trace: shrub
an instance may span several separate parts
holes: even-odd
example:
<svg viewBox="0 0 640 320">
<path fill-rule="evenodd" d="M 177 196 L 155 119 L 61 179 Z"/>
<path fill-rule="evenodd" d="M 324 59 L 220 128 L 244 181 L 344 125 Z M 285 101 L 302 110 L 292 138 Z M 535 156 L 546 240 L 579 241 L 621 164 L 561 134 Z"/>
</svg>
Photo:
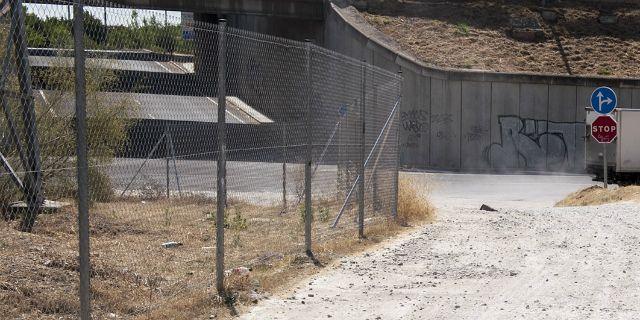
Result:
<svg viewBox="0 0 640 320">
<path fill-rule="evenodd" d="M 34 82 L 39 83 L 48 90 L 45 98 L 35 97 L 35 106 L 37 138 L 40 149 L 41 170 L 44 198 L 51 199 L 75 196 L 76 192 L 76 145 L 75 136 L 74 99 L 75 79 L 74 70 L 60 62 L 48 68 L 34 71 Z M 131 123 L 127 115 L 135 104 L 126 98 L 115 101 L 106 97 L 101 91 L 110 86 L 116 81 L 116 73 L 106 68 L 91 68 L 86 70 L 87 142 L 88 143 L 90 196 L 93 201 L 108 201 L 113 197 L 111 183 L 104 169 L 113 159 L 124 143 L 127 137 L 127 130 Z M 21 115 L 22 106 L 18 97 L 20 91 L 15 70 L 11 70 L 5 85 L 6 101 L 17 128 L 21 144 L 27 148 L 26 138 L 23 134 L 25 125 Z M 9 203 L 20 200 L 24 197 L 7 175 L 3 175 L 0 179 L 0 208 L 5 208 Z M 11 163 L 16 171 L 23 172 L 15 144 L 0 144 L 0 150 Z M 30 231 L 37 218 L 26 214 L 21 227 L 23 231 Z M 0 31 L 0 41 L 5 42 L 8 29 L 3 27 Z M 0 117 L 0 127 L 9 128 L 5 117 Z M 42 96 L 43 92 L 34 91 Z"/>
<path fill-rule="evenodd" d="M 412 222 L 425 221 L 433 219 L 435 211 L 428 199 L 429 192 L 426 185 L 421 185 L 410 178 L 406 177 L 402 177 L 399 181 L 398 202 L 398 209 L 397 216 L 399 224 L 408 224 Z"/>
<path fill-rule="evenodd" d="M 468 24 L 464 22 L 461 22 L 456 24 L 456 33 L 460 35 L 468 35 L 470 31 L 470 28 Z"/>
<path fill-rule="evenodd" d="M 237 209 L 234 209 L 235 213 L 233 218 L 232 219 L 230 226 L 231 229 L 239 230 L 243 230 L 247 229 L 248 225 L 247 220 L 246 218 L 242 216 L 240 210 L 236 208 Z"/>
</svg>

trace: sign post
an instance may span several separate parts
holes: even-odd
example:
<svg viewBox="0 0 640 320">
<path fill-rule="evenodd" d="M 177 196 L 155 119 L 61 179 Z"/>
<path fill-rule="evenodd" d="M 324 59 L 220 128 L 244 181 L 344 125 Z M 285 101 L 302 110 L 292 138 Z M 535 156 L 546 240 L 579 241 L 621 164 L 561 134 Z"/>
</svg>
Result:
<svg viewBox="0 0 640 320">
<path fill-rule="evenodd" d="M 601 115 L 593 121 L 591 128 L 591 135 L 597 142 L 603 144 L 603 182 L 605 190 L 608 186 L 608 169 L 607 148 L 607 144 L 611 143 L 616 138 L 618 130 L 616 121 L 608 115 L 617 107 L 617 97 L 614 91 L 608 87 L 599 87 L 593 91 L 590 98 L 592 109 Z"/>
</svg>

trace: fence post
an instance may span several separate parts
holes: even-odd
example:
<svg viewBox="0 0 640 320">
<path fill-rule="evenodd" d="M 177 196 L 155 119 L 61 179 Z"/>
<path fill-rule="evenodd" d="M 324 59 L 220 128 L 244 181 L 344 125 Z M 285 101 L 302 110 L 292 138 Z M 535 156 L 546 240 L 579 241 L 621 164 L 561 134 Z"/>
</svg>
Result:
<svg viewBox="0 0 640 320">
<path fill-rule="evenodd" d="M 401 112 L 396 112 L 395 118 L 396 118 L 395 124 L 396 130 L 395 134 L 396 144 L 395 167 L 395 171 L 393 174 L 394 181 L 393 182 L 393 193 L 392 212 L 392 216 L 394 220 L 397 218 L 398 210 L 398 204 L 399 182 L 399 170 L 400 160 L 399 129 L 398 116 Z M 397 94 L 399 102 L 398 108 L 402 107 L 401 106 L 402 92 L 402 72 L 400 69 L 398 72 L 398 92 Z"/>
<path fill-rule="evenodd" d="M 22 117 L 24 124 L 24 131 L 27 148 L 27 161 L 28 167 L 24 168 L 27 172 L 24 183 L 25 189 L 25 196 L 27 203 L 27 210 L 21 224 L 21 231 L 31 232 L 33 226 L 43 201 L 42 194 L 42 176 L 40 162 L 40 150 L 38 140 L 36 121 L 35 106 L 32 89 L 32 82 L 28 57 L 25 17 L 23 10 L 22 0 L 15 0 L 11 2 L 11 17 L 14 22 L 12 25 L 15 29 L 13 33 L 13 37 L 20 91 L 20 98 L 22 109 Z"/>
<path fill-rule="evenodd" d="M 219 295 L 224 295 L 224 221 L 226 198 L 226 100 L 226 19 L 220 19 L 219 24 L 218 47 L 218 100 L 217 133 L 218 147 L 217 170 L 217 189 L 216 232 L 216 287 Z"/>
<path fill-rule="evenodd" d="M 170 152 L 170 146 L 168 120 L 165 120 L 165 130 L 164 134 L 165 146 L 165 164 L 166 196 L 168 200 L 170 197 Z"/>
<path fill-rule="evenodd" d="M 378 180 L 379 177 L 375 170 L 377 163 L 377 158 L 370 178 L 372 181 L 371 185 L 373 185 L 371 194 L 373 202 L 373 210 L 377 213 L 380 209 L 380 201 Z M 378 88 L 376 84 L 375 77 L 372 81 L 373 100 L 372 104 L 372 108 L 375 112 L 379 110 L 378 103 Z M 383 151 L 381 146 L 381 150 L 379 151 L 378 158 Z"/>
<path fill-rule="evenodd" d="M 88 203 L 89 190 L 88 175 L 88 164 L 86 130 L 86 105 L 85 52 L 84 47 L 83 0 L 77 0 L 74 4 L 74 19 L 73 23 L 74 45 L 75 85 L 75 91 L 76 141 L 77 163 L 77 179 L 79 242 L 79 266 L 80 284 L 79 288 L 80 302 L 80 319 L 87 320 L 91 318 L 90 293 L 90 265 L 89 226 Z"/>
<path fill-rule="evenodd" d="M 305 94 L 306 102 L 306 114 L 305 118 L 306 126 L 306 148 L 305 175 L 305 244 L 306 254 L 311 257 L 313 255 L 312 250 L 312 240 L 311 236 L 312 228 L 312 205 L 311 182 L 312 154 L 313 150 L 312 145 L 312 135 L 313 133 L 311 117 L 312 119 L 312 102 L 311 59 L 311 41 L 307 39 L 305 42 L 305 48 L 306 68 L 305 73 L 307 81 L 306 82 Z"/>
<path fill-rule="evenodd" d="M 365 101 L 366 89 L 366 62 L 364 59 L 362 63 L 361 88 L 361 121 L 360 144 L 360 159 L 358 171 L 358 175 L 360 176 L 358 188 L 358 234 L 359 238 L 364 238 L 364 227 L 365 205 L 365 163 L 366 143 L 365 134 L 366 126 L 365 113 L 366 105 Z"/>
<path fill-rule="evenodd" d="M 286 188 L 287 180 L 287 138 L 286 139 L 287 132 L 286 127 L 286 123 L 282 122 L 282 141 L 283 145 L 282 150 L 282 158 L 283 156 L 282 165 L 282 195 L 283 207 L 282 212 L 283 214 L 287 212 L 287 192 Z"/>
</svg>

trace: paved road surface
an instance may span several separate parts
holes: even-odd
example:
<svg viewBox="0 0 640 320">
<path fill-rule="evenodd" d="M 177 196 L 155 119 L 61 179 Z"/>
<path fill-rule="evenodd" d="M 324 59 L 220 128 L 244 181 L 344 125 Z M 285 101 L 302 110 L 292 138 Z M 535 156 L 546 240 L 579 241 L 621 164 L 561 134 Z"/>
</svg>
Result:
<svg viewBox="0 0 640 320">
<path fill-rule="evenodd" d="M 438 207 L 447 206 L 473 208 L 479 208 L 481 204 L 499 207 L 519 208 L 523 206 L 530 207 L 550 207 L 570 193 L 594 184 L 590 176 L 580 175 L 510 175 L 476 174 L 438 173 L 407 173 L 408 176 L 413 177 L 433 185 L 431 198 Z"/>
<path fill-rule="evenodd" d="M 535 183 L 520 185 L 528 178 L 517 176 L 453 175 L 430 174 L 421 178 L 440 181 L 442 191 L 434 191 L 434 200 L 440 207 L 437 222 L 386 244 L 382 247 L 358 256 L 343 259 L 337 266 L 329 267 L 320 274 L 302 283 L 291 292 L 263 301 L 242 319 L 572 319 L 640 319 L 640 251 L 638 235 L 640 230 L 639 206 L 631 203 L 582 208 L 553 208 L 549 206 L 573 188 L 589 183 L 588 177 L 570 176 L 542 176 L 528 177 Z M 497 212 L 476 211 L 476 204 L 486 201 L 501 209 Z M 499 185 L 489 183 L 501 180 Z"/>
<path fill-rule="evenodd" d="M 279 201 L 282 197 L 282 163 L 227 161 L 228 194 L 233 197 L 240 198 L 258 204 L 266 204 Z M 159 193 L 166 189 L 166 159 L 150 159 L 145 164 L 145 159 L 132 159 L 118 158 L 106 169 L 118 194 L 129 185 L 127 194 L 141 192 L 146 189 L 156 189 Z M 187 193 L 194 193 L 215 197 L 217 165 L 215 161 L 179 160 L 176 163 L 181 190 Z M 312 183 L 312 189 L 315 196 L 332 195 L 336 189 L 336 165 L 319 165 Z M 291 200 L 295 198 L 296 189 L 302 187 L 304 169 L 303 165 L 288 163 L 287 168 L 287 192 Z M 173 162 L 169 162 L 170 193 L 178 193 Z"/>
</svg>

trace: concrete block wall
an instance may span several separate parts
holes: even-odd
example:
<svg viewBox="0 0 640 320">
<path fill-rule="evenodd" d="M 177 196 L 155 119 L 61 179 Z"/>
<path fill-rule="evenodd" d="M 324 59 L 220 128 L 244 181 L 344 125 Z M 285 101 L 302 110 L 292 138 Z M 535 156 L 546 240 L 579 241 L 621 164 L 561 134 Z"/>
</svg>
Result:
<svg viewBox="0 0 640 320">
<path fill-rule="evenodd" d="M 401 71 L 404 78 L 402 93 L 400 140 L 400 154 L 402 167 L 441 170 L 522 172 L 527 171 L 582 172 L 585 168 L 585 118 L 591 92 L 598 86 L 606 85 L 616 89 L 620 107 L 640 108 L 640 79 L 622 79 L 607 77 L 587 77 L 516 73 L 500 73 L 471 70 L 442 69 L 422 63 L 416 57 L 404 52 L 392 41 L 368 24 L 355 9 L 331 4 L 326 17 L 324 41 L 325 47 L 368 62 L 391 71 Z"/>
</svg>

